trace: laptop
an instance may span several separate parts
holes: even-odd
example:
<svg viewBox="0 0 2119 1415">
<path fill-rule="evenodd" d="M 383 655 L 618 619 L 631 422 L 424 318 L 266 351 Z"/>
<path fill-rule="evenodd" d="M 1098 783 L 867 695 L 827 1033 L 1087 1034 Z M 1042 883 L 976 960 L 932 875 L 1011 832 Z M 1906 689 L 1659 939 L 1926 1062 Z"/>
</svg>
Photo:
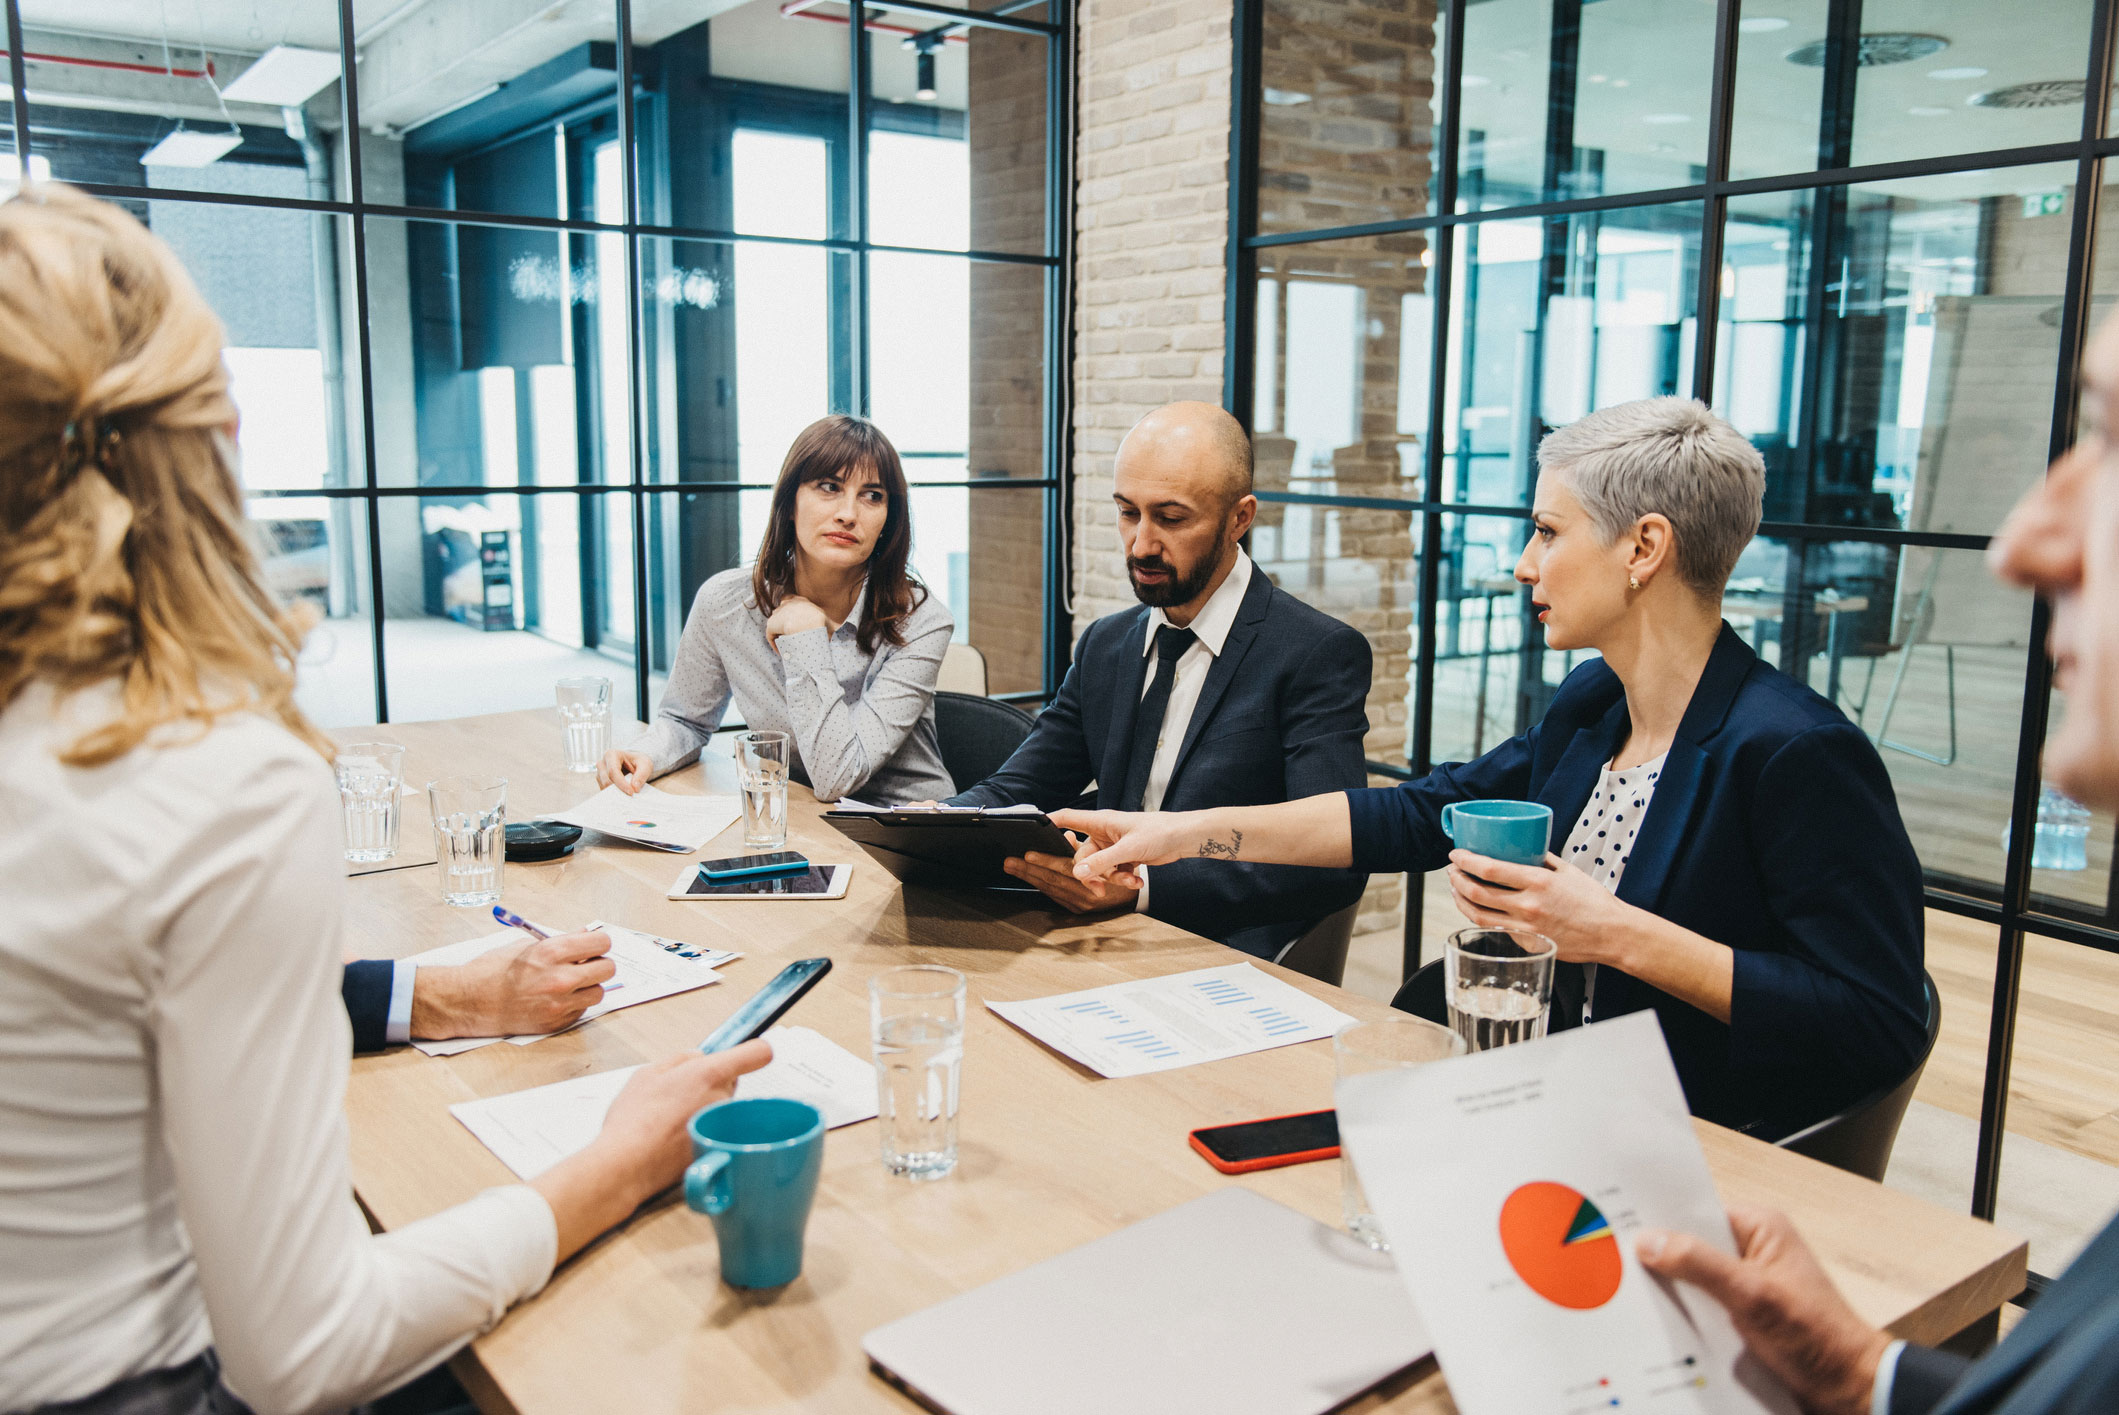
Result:
<svg viewBox="0 0 2119 1415">
<path fill-rule="evenodd" d="M 870 1332 L 862 1343 L 873 1370 L 930 1409 L 952 1415 L 1323 1415 L 1430 1355 L 1433 1349 L 1388 1255 L 1240 1186 L 1233 1185 Z"/>
</svg>

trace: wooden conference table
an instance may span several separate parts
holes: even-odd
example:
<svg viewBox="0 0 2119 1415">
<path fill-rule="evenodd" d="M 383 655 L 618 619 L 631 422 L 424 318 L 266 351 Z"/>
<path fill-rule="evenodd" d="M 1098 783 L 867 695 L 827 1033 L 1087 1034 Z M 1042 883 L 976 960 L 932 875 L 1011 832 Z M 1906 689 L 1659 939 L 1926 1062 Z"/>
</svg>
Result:
<svg viewBox="0 0 2119 1415">
<path fill-rule="evenodd" d="M 1105 1080 L 1040 1045 L 985 1010 L 987 999 L 1021 999 L 1236 961 L 1245 956 L 1141 915 L 1077 918 L 999 897 L 905 888 L 817 818 L 822 809 L 798 786 L 790 803 L 790 846 L 821 862 L 854 862 L 850 894 L 840 902 L 667 901 L 666 888 L 687 857 L 622 847 L 581 848 L 562 862 L 506 865 L 505 902 L 524 915 L 566 925 L 600 919 L 742 953 L 719 985 L 617 1012 L 557 1038 L 433 1059 L 409 1048 L 355 1060 L 347 1099 L 356 1193 L 376 1225 L 391 1230 L 513 1178 L 448 1112 L 447 1105 L 633 1064 L 693 1046 L 789 959 L 829 954 L 836 967 L 790 1017 L 867 1056 L 867 979 L 880 968 L 913 961 L 951 965 L 970 977 L 958 1171 L 922 1184 L 886 1175 L 869 1124 L 831 1132 L 801 1278 L 783 1290 L 752 1294 L 721 1284 L 711 1223 L 669 1195 L 559 1270 L 547 1288 L 456 1359 L 456 1371 L 485 1412 L 895 1411 L 917 1407 L 869 1371 L 859 1341 L 870 1329 L 1228 1184 L 1241 1184 L 1328 1223 L 1339 1223 L 1339 1167 L 1323 1162 L 1232 1178 L 1214 1172 L 1186 1144 L 1191 1128 L 1329 1106 L 1334 1064 L 1328 1043 L 1310 1043 L 1140 1078 Z M 1858 1311 L 1902 1336 L 1934 1343 L 1988 1316 L 2024 1285 L 2025 1244 L 1984 1224 L 1702 1122 L 1698 1130 L 1724 1197 L 1787 1209 Z M 513 819 L 567 807 L 591 792 L 592 782 L 563 772 L 556 715 L 531 711 L 344 731 L 338 738 L 401 741 L 410 783 L 464 771 L 506 775 Z M 371 872 L 348 880 L 349 947 L 368 957 L 399 956 L 492 931 L 489 917 L 441 904 L 434 865 Z M 1357 1411 L 1442 1412 L 1455 1408 L 1431 1359 L 1348 1407 Z M 707 761 L 658 783 L 678 793 L 734 791 L 733 768 L 716 742 Z M 1261 964 L 1357 1018 L 1388 1014 L 1382 1004 Z M 707 848 L 735 854 L 740 830 Z"/>
</svg>

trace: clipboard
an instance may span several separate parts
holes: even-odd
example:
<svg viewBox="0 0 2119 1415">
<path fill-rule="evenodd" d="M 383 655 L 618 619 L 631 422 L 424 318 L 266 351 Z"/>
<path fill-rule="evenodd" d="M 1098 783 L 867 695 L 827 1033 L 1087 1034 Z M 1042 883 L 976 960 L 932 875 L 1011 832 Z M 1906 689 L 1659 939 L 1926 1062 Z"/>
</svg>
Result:
<svg viewBox="0 0 2119 1415">
<path fill-rule="evenodd" d="M 904 882 L 941 887 L 1022 890 L 1029 888 L 1003 871 L 1002 861 L 1034 851 L 1071 858 L 1075 847 L 1047 815 L 1016 812 L 992 812 L 976 809 L 828 811 L 822 819 L 855 843 L 884 868 Z"/>
</svg>

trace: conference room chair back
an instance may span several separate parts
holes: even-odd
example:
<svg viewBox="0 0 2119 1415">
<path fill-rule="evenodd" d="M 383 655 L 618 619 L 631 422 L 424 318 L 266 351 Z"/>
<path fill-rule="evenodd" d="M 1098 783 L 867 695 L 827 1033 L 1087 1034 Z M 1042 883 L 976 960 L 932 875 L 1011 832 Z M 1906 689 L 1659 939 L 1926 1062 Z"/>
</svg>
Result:
<svg viewBox="0 0 2119 1415">
<path fill-rule="evenodd" d="M 977 784 L 998 769 L 1029 735 L 1035 719 L 1028 713 L 1008 703 L 964 693 L 939 690 L 934 695 L 937 743 L 944 765 L 959 792 Z"/>
<path fill-rule="evenodd" d="M 1776 1142 L 1781 1147 L 1875 1181 L 1883 1179 L 1902 1120 L 1939 1035 L 1941 1004 L 1931 975 L 1923 974 L 1927 1011 L 1926 1039 L 1919 1057 L 1907 1073 L 1897 1081 L 1862 1098 L 1838 1112 Z M 1393 1007 L 1441 1025 L 1449 1025 L 1442 961 L 1438 959 L 1417 969 L 1392 1000 Z M 1559 1026 L 1568 1001 L 1555 993 L 1554 1020 Z"/>
<path fill-rule="evenodd" d="M 1939 1036 L 1941 1006 L 1934 979 L 1924 972 L 1923 979 L 1927 1010 L 1926 1040 L 1918 1058 L 1901 1080 L 1860 1099 L 1838 1113 L 1777 1142 L 1780 1146 L 1881 1183 L 1884 1177 L 1901 1123 Z"/>
<path fill-rule="evenodd" d="M 1283 967 L 1337 987 L 1342 983 L 1350 943 L 1361 904 L 1358 900 L 1320 920 L 1294 941 L 1278 961 Z"/>
<path fill-rule="evenodd" d="M 939 669 L 936 686 L 938 690 L 984 697 L 988 692 L 988 668 L 982 651 L 970 643 L 952 642 L 947 649 Z M 958 782 L 960 789 L 967 783 Z"/>
</svg>

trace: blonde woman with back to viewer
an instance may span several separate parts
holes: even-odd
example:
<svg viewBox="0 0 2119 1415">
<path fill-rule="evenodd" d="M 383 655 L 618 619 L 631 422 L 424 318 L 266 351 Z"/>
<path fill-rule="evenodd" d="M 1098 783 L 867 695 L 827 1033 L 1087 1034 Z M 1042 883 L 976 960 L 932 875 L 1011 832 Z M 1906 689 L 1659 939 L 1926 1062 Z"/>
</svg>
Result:
<svg viewBox="0 0 2119 1415">
<path fill-rule="evenodd" d="M 498 1188 L 392 1233 L 371 1237 L 352 1199 L 343 1110 L 350 1041 L 338 991 L 344 890 L 330 745 L 293 706 L 293 670 L 301 629 L 264 589 L 243 517 L 220 327 L 168 250 L 117 207 L 48 185 L 0 206 L 0 897 L 0 1411 L 215 1413 L 345 1408 L 430 1369 L 543 1285 L 557 1264 L 675 1179 L 689 1156 L 685 1120 L 770 1056 L 764 1045 L 649 1064 L 627 1085 L 591 1146 L 528 1184 Z"/>
</svg>

